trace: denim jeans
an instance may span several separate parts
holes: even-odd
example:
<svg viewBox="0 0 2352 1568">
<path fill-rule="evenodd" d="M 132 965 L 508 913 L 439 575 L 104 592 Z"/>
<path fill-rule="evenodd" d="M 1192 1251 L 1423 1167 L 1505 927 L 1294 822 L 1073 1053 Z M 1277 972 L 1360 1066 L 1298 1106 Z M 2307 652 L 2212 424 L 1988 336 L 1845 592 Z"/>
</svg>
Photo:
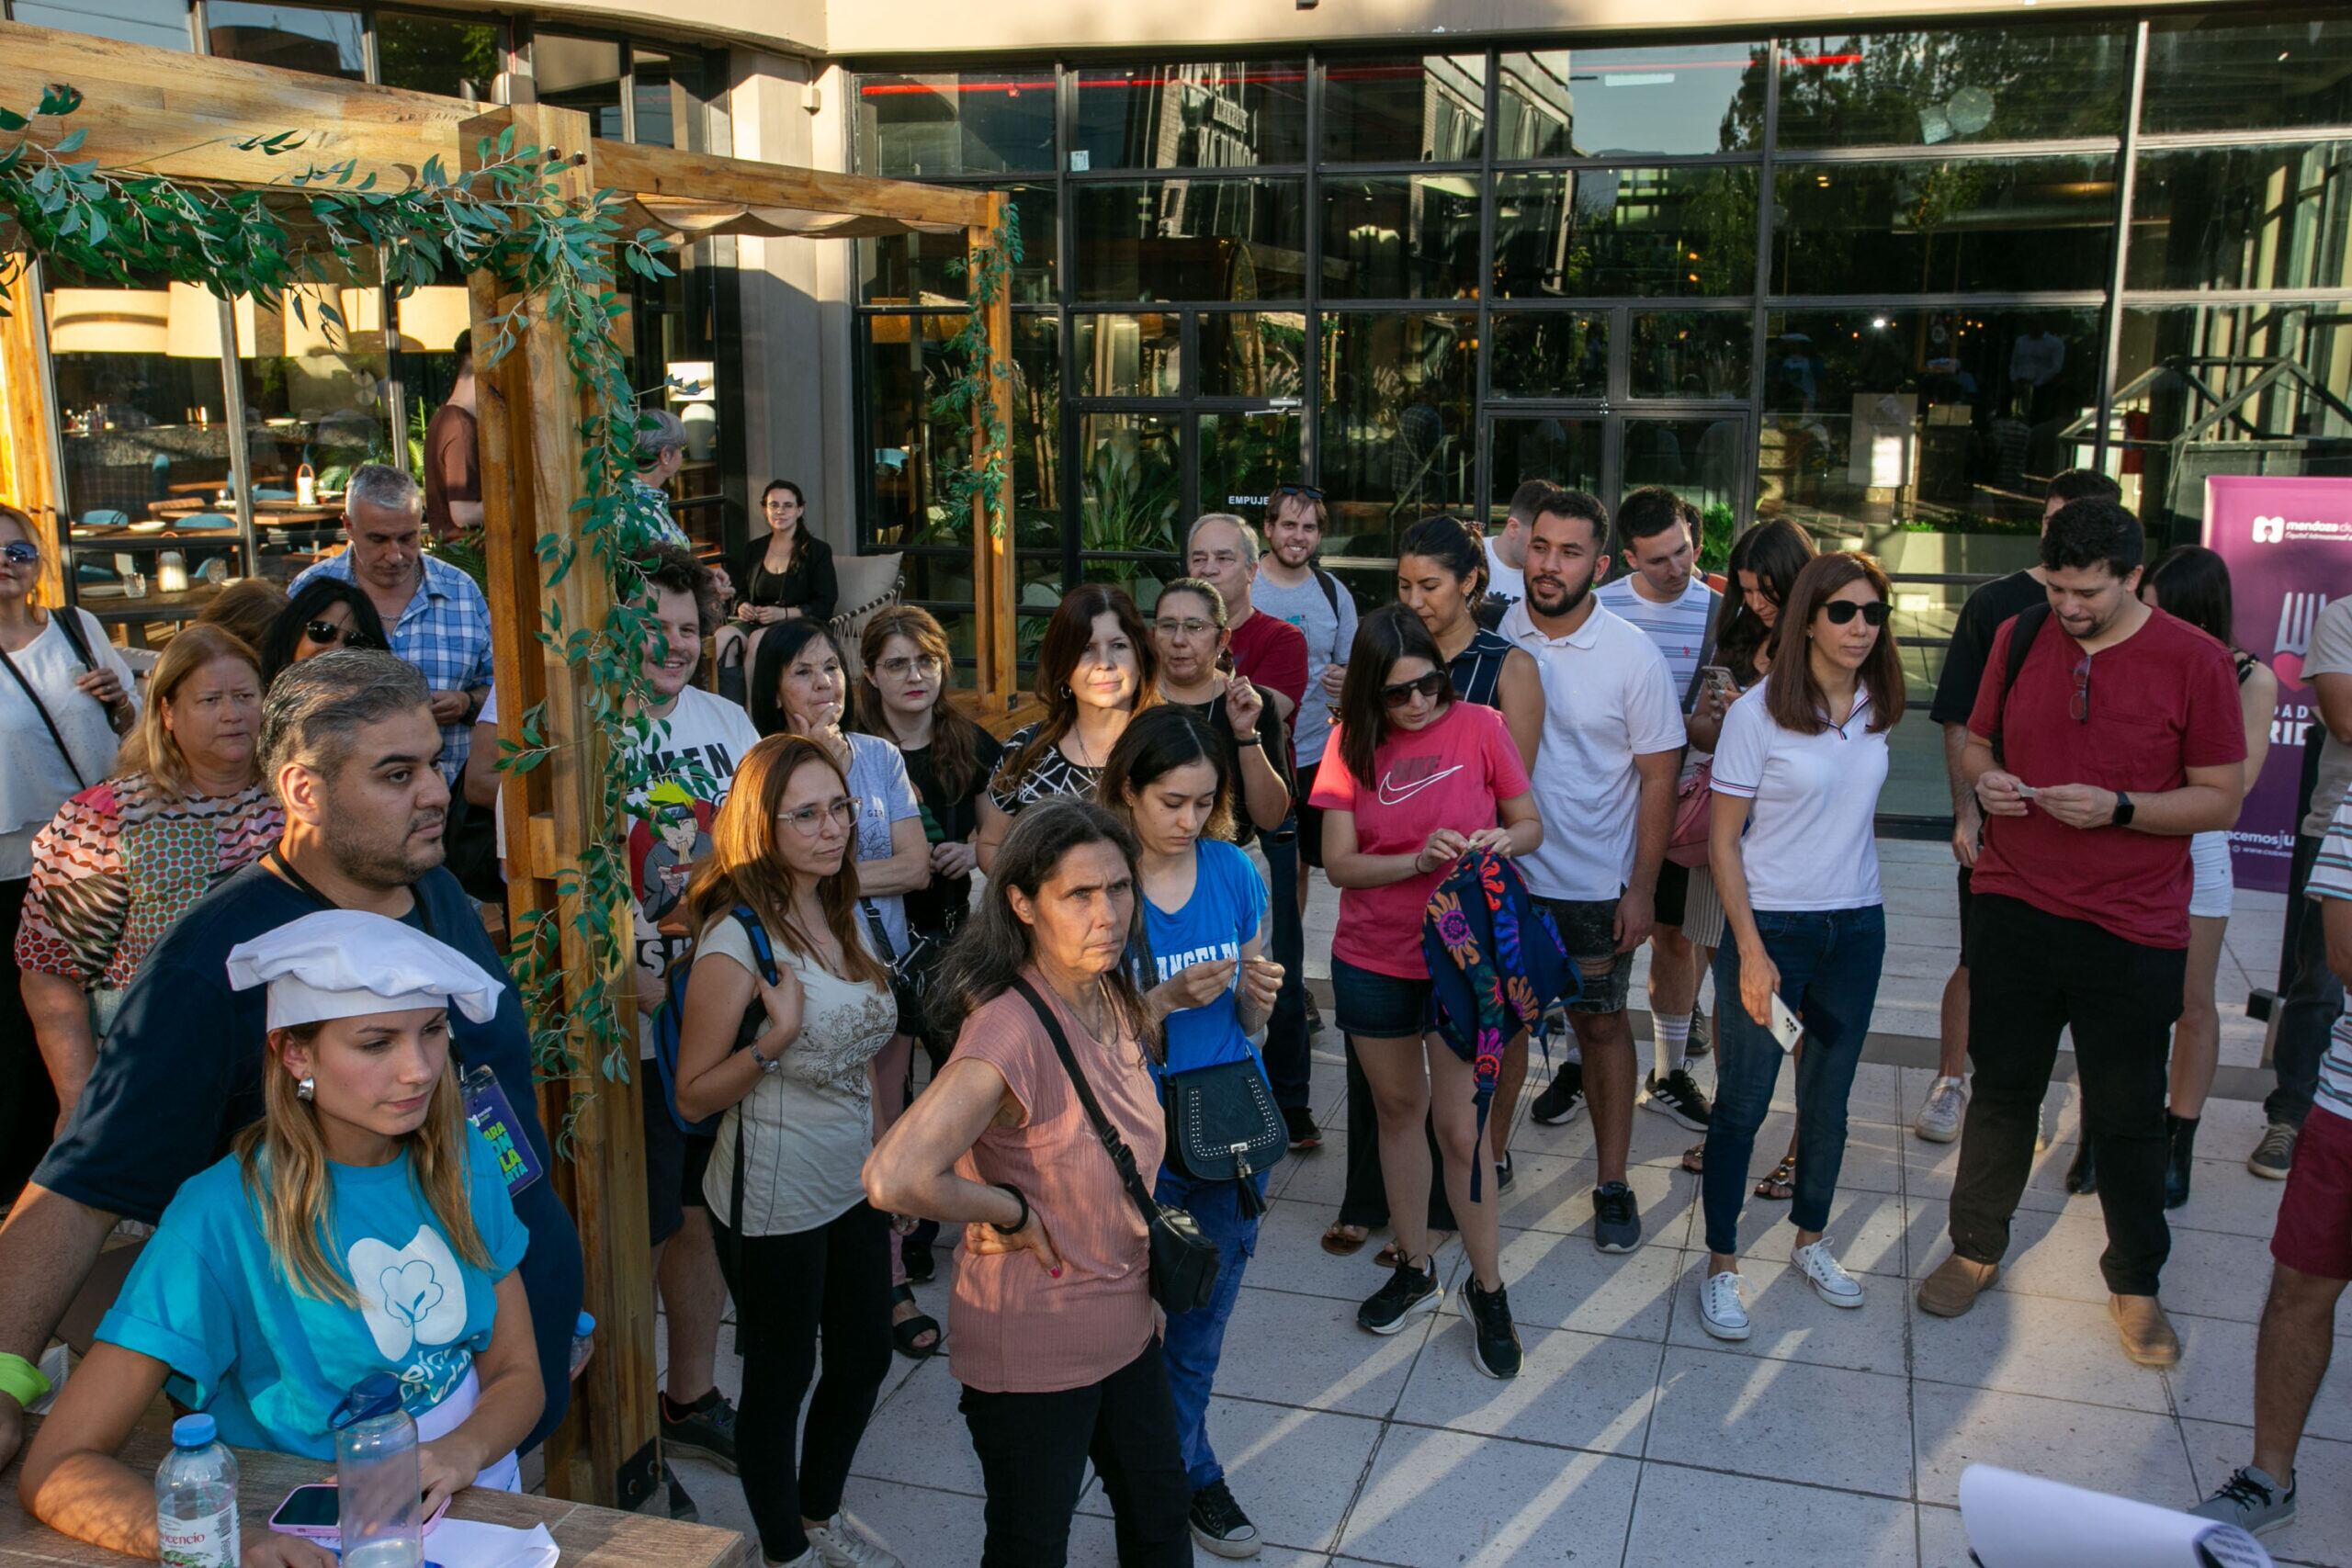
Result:
<svg viewBox="0 0 2352 1568">
<path fill-rule="evenodd" d="M 2300 1126 L 2310 1110 L 2316 1089 L 2320 1063 L 2345 1003 L 2345 988 L 2328 965 L 2321 908 L 2304 894 L 2322 840 L 2309 836 L 2298 835 L 2290 870 L 2279 1018 L 2274 1049 L 2275 1089 L 2264 1102 L 2267 1119 Z"/>
<path fill-rule="evenodd" d="M 1229 1180 L 1200 1181 L 1162 1168 L 1154 1190 L 1158 1201 L 1189 1210 L 1205 1235 L 1221 1248 L 1221 1262 L 1212 1300 L 1204 1307 L 1167 1316 L 1163 1337 L 1169 1389 L 1174 1404 L 1182 1456 L 1189 1484 L 1195 1491 L 1222 1478 L 1224 1472 L 1208 1438 L 1204 1419 L 1227 1325 L 1237 1302 L 1244 1272 L 1257 1247 L 1260 1220 L 1241 1214 L 1238 1183 Z M 1268 1175 L 1261 1171 L 1251 1179 L 1263 1199 Z"/>
<path fill-rule="evenodd" d="M 1260 836 L 1267 863 L 1270 897 L 1270 958 L 1283 966 L 1284 976 L 1268 1022 L 1262 1057 L 1276 1106 L 1284 1111 L 1309 1107 L 1311 1051 L 1306 1022 L 1303 916 L 1297 894 L 1297 853 L 1294 816 L 1275 831 Z"/>
<path fill-rule="evenodd" d="M 1849 1098 L 1873 1008 L 1886 946 L 1884 909 L 1875 906 L 1831 911 L 1755 911 L 1754 919 L 1767 953 L 1780 975 L 1779 995 L 1805 1025 L 1796 1071 L 1797 1166 L 1790 1219 L 1799 1230 L 1825 1230 L 1847 1143 Z M 1785 1054 L 1770 1031 L 1753 1021 L 1741 1000 L 1738 946 L 1727 936 L 1713 962 L 1719 1023 L 1716 1100 L 1706 1137 L 1702 1194 L 1708 1249 L 1736 1256 L 1738 1223 L 1747 1187 L 1755 1135 L 1768 1112 Z"/>
</svg>

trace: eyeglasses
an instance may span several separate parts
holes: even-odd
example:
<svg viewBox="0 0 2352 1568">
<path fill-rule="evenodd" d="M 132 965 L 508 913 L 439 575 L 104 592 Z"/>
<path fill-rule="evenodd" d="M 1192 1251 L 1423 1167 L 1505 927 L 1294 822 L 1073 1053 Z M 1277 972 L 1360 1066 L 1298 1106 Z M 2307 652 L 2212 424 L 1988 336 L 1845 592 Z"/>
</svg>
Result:
<svg viewBox="0 0 2352 1568">
<path fill-rule="evenodd" d="M 1272 487 L 1272 497 L 1278 498 L 1295 495 L 1317 501 L 1324 499 L 1325 493 L 1321 489 L 1301 483 L 1283 483 Z"/>
<path fill-rule="evenodd" d="M 0 547 L 0 558 L 13 565 L 26 565 L 35 563 L 40 557 L 37 547 L 28 542 L 18 540 L 10 542 Z"/>
<path fill-rule="evenodd" d="M 830 818 L 845 829 L 854 826 L 860 813 L 859 803 L 842 797 L 828 807 L 808 807 L 778 814 L 777 820 L 806 838 L 815 838 L 820 834 L 826 820 Z"/>
<path fill-rule="evenodd" d="M 1822 615 L 1834 626 L 1849 625 L 1859 613 L 1868 626 L 1876 628 L 1883 626 L 1889 617 L 1890 608 L 1883 600 L 1861 603 L 1847 600 L 1828 602 L 1821 606 Z"/>
<path fill-rule="evenodd" d="M 2090 683 L 2092 661 L 2090 655 L 2086 654 L 2078 661 L 2074 670 L 2075 685 L 2072 702 L 2072 716 L 2077 723 L 2087 723 L 2090 706 Z"/>
<path fill-rule="evenodd" d="M 1216 623 L 1197 617 L 1182 618 L 1166 617 L 1156 620 L 1155 626 L 1159 633 L 1173 635 L 1198 636 L 1216 627 Z"/>
<path fill-rule="evenodd" d="M 350 649 L 368 649 L 376 646 L 375 639 L 356 628 L 324 620 L 312 620 L 305 623 L 304 633 L 309 643 L 321 646 L 339 645 Z"/>
<path fill-rule="evenodd" d="M 1446 688 L 1447 677 L 1442 671 L 1433 671 L 1413 680 L 1382 686 L 1381 697 L 1385 706 L 1393 709 L 1406 707 L 1417 694 L 1427 701 L 1436 701 Z"/>
<path fill-rule="evenodd" d="M 943 662 L 933 656 L 921 655 L 912 658 L 899 657 L 882 660 L 876 667 L 880 673 L 893 679 L 903 679 L 915 672 L 926 677 L 936 677 L 943 669 Z"/>
</svg>

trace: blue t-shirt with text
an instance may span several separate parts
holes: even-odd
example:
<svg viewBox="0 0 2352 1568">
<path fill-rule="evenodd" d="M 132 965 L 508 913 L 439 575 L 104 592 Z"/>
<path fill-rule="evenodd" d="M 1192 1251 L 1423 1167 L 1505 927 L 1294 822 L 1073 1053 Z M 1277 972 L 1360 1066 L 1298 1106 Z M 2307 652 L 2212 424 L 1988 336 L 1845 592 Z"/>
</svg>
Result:
<svg viewBox="0 0 2352 1568">
<path fill-rule="evenodd" d="M 1237 847 L 1221 841 L 1203 840 L 1197 846 L 1195 884 L 1189 900 L 1177 911 L 1163 910 L 1145 897 L 1147 932 L 1155 966 L 1145 988 L 1163 982 L 1195 963 L 1236 960 L 1260 931 L 1268 908 L 1268 892 L 1252 862 Z M 1208 1004 L 1170 1013 L 1165 1020 L 1165 1072 L 1180 1072 L 1251 1057 L 1252 1050 L 1238 1021 L 1238 970 L 1235 984 Z"/>
</svg>

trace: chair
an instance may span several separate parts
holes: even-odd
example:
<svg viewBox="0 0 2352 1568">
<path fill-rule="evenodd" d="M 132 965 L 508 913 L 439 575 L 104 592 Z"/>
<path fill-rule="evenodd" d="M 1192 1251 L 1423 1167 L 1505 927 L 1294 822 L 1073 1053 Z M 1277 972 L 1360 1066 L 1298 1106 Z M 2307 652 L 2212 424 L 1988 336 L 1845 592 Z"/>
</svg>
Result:
<svg viewBox="0 0 2352 1568">
<path fill-rule="evenodd" d="M 130 520 L 127 513 L 119 509 L 98 508 L 84 512 L 79 520 L 81 525 L 93 527 L 127 525 Z"/>
<path fill-rule="evenodd" d="M 858 643 L 865 626 L 884 609 L 898 603 L 900 595 L 903 551 L 881 555 L 837 557 L 835 562 L 838 612 L 828 624 L 830 635 L 842 655 L 845 674 L 854 682 L 860 671 Z"/>
</svg>

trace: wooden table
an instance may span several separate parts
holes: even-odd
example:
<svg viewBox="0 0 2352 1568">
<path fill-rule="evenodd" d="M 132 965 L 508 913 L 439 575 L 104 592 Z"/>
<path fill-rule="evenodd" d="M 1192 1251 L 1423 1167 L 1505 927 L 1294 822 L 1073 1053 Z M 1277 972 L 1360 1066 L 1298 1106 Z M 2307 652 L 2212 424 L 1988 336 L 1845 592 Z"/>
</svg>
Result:
<svg viewBox="0 0 2352 1568">
<path fill-rule="evenodd" d="M 458 1494 L 448 1517 L 526 1529 L 543 1524 L 562 1551 L 559 1568 L 741 1568 L 752 1559 L 744 1539 L 735 1531 L 539 1496 L 475 1490 Z M 64 1568 L 123 1568 L 133 1560 L 60 1535 L 25 1516 L 17 1498 L 17 1466 L 0 1474 L 0 1565 L 61 1565 Z M 249 1538 L 295 1485 L 334 1477 L 333 1463 L 240 1449 L 240 1517 Z M 137 1472 L 152 1476 L 170 1441 L 160 1405 L 137 1429 L 120 1457 Z"/>
</svg>

